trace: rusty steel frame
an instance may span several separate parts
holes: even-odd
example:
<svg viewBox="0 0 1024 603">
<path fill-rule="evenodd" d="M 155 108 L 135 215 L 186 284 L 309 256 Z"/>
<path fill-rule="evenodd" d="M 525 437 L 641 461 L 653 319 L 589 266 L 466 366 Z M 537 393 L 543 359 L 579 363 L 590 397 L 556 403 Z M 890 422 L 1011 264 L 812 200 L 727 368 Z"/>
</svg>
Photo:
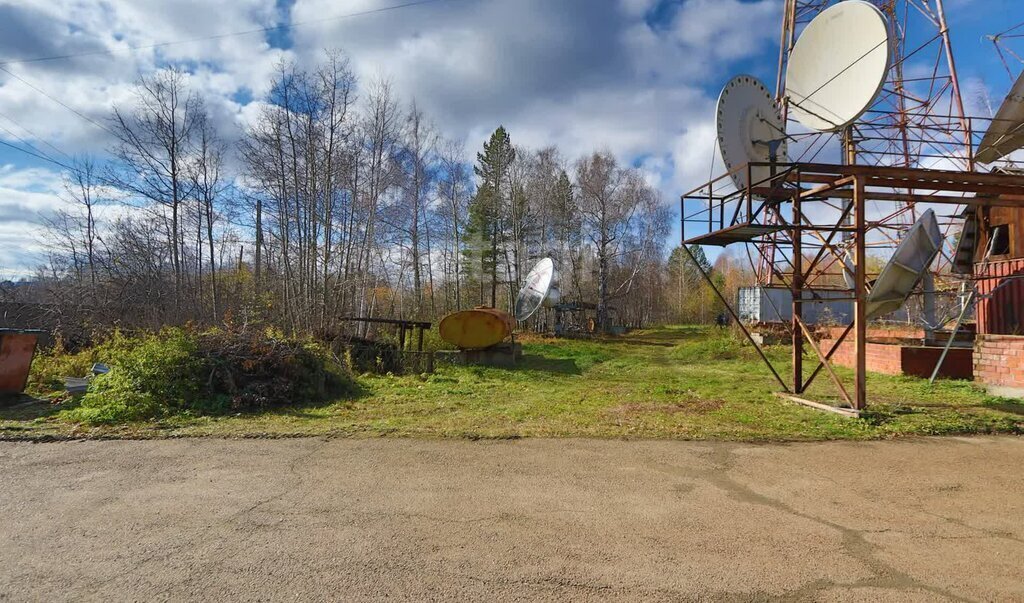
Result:
<svg viewBox="0 0 1024 603">
<path fill-rule="evenodd" d="M 693 259 L 688 246 L 720 240 L 721 232 L 746 228 L 752 233 L 750 240 L 732 242 L 772 244 L 782 254 L 789 247 L 789 271 L 774 267 L 780 281 L 785 282 L 792 294 L 792 321 L 789 329 L 792 341 L 792 385 L 783 380 L 761 347 L 740 320 L 731 303 L 701 268 L 700 272 L 774 376 L 790 399 L 804 403 L 800 397 L 823 371 L 828 375 L 841 399 L 857 414 L 867 407 L 866 369 L 868 272 L 867 268 L 868 236 L 886 226 L 867 219 L 867 202 L 900 203 L 907 200 L 956 206 L 967 205 L 1024 208 L 1024 176 L 898 167 L 804 163 L 786 163 L 773 166 L 776 175 L 767 179 L 771 182 L 753 182 L 744 190 L 715 194 L 715 184 L 730 180 L 731 171 L 681 196 L 682 249 Z M 848 291 L 854 304 L 854 317 L 827 351 L 803 319 L 803 305 L 817 302 L 812 298 L 815 291 Z M 852 233 L 853 287 L 816 286 L 812 277 L 823 274 L 822 264 L 835 261 L 838 250 L 831 244 L 837 233 Z M 852 332 L 854 345 L 854 382 L 851 392 L 844 384 L 832 367 L 832 357 Z M 805 207 L 806 203 L 823 203 L 839 210 L 837 219 L 819 223 L 811 221 Z M 804 376 L 804 355 L 808 345 L 819 360 L 809 377 Z M 748 229 L 770 223 L 782 226 L 777 236 Z M 687 238 L 687 225 L 697 223 L 708 230 Z M 962 198 L 950 193 L 981 194 L 986 198 Z M 806 247 L 818 249 L 810 261 L 803 255 Z M 783 204 L 790 204 L 791 218 L 787 220 L 782 211 Z M 758 163 L 736 168 L 750 172 L 753 167 L 768 165 Z M 697 202 L 697 210 L 687 214 L 687 204 Z M 766 192 L 770 193 L 768 202 L 755 198 Z M 835 200 L 849 201 L 840 207 Z M 847 220 L 852 212 L 852 226 Z M 817 239 L 817 244 L 804 238 Z"/>
<path fill-rule="evenodd" d="M 843 153 L 843 161 L 852 164 L 914 168 L 930 162 L 946 162 L 963 171 L 973 171 L 976 130 L 966 114 L 943 0 L 869 0 L 887 17 L 892 40 L 892 63 L 882 91 L 869 111 L 846 132 L 791 134 L 792 141 L 809 141 L 805 152 L 793 160 L 812 163 L 837 135 L 850 142 L 853 152 Z M 789 101 L 785 87 L 786 69 L 800 29 L 838 0 L 785 0 L 781 26 L 776 84 L 776 99 L 781 106 L 784 122 L 790 122 Z M 916 219 L 916 198 L 910 195 L 900 198 L 901 191 L 893 191 L 891 201 L 898 201 L 903 207 L 881 220 L 897 231 L 907 229 Z M 773 284 L 774 272 L 769 265 L 775 260 L 777 235 L 761 243 L 760 261 L 753 269 L 759 284 Z M 928 69 L 924 76 L 906 77 L 903 69 L 911 60 L 918 61 Z M 944 240 L 949 240 L 951 224 L 944 228 Z M 945 267 L 941 262 L 936 273 Z"/>
</svg>

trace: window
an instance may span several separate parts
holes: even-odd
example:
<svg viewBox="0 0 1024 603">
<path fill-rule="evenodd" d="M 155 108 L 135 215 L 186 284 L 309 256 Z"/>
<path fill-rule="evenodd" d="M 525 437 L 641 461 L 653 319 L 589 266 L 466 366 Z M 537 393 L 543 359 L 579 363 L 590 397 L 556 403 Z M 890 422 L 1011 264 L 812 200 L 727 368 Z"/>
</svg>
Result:
<svg viewBox="0 0 1024 603">
<path fill-rule="evenodd" d="M 1010 255 L 1010 228 L 1008 224 L 1002 224 L 989 227 L 988 233 L 991 256 Z"/>
</svg>

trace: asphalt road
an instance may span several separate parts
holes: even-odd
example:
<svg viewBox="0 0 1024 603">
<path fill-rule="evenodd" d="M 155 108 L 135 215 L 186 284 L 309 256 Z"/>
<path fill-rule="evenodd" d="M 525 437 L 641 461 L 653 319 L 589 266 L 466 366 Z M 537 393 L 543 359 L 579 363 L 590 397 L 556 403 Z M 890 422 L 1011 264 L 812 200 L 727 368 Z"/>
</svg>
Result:
<svg viewBox="0 0 1024 603">
<path fill-rule="evenodd" d="M 358 600 L 362 599 L 445 600 L 1024 600 L 1024 438 L 982 438 L 777 445 L 715 443 L 528 440 L 505 442 L 382 440 L 193 440 L 0 444 L 0 600 Z"/>
</svg>

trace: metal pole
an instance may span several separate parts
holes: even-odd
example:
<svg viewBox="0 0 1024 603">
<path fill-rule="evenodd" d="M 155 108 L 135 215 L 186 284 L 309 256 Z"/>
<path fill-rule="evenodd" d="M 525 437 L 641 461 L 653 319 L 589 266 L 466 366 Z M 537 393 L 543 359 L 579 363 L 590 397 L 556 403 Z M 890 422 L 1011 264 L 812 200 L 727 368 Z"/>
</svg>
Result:
<svg viewBox="0 0 1024 603">
<path fill-rule="evenodd" d="M 680 207 L 681 229 L 681 242 L 686 240 L 685 231 L 686 225 L 685 202 L 685 198 L 680 196 Z"/>
<path fill-rule="evenodd" d="M 840 347 L 855 325 L 851 322 L 846 328 L 840 336 L 834 343 L 832 347 L 825 356 L 825 360 L 830 360 L 834 354 Z M 824 369 L 823 363 L 819 362 L 819 364 L 804 383 L 802 388 L 808 389 L 823 367 Z"/>
<path fill-rule="evenodd" d="M 784 392 L 791 393 L 789 388 L 785 382 L 779 375 L 767 357 L 742 323 L 737 315 L 723 295 L 714 284 L 710 277 L 703 269 L 693 256 L 688 247 L 684 245 L 682 248 L 687 254 L 695 266 L 712 290 L 720 300 L 730 315 L 750 342 L 782 388 Z"/>
<path fill-rule="evenodd" d="M 852 401 L 841 381 L 832 368 L 827 357 L 822 352 L 820 348 L 815 342 L 810 331 L 802 320 L 797 323 L 804 332 L 808 342 L 819 359 L 820 365 L 826 369 L 833 383 L 847 404 L 852 404 Z"/>
<path fill-rule="evenodd" d="M 936 302 L 935 279 L 930 270 L 926 270 L 922 280 L 923 298 L 923 307 L 924 313 L 923 320 L 925 324 L 925 335 L 926 343 L 930 340 L 934 340 L 937 320 L 936 315 Z"/>
<path fill-rule="evenodd" d="M 855 365 L 856 375 L 854 398 L 854 406 L 856 410 L 863 410 L 866 406 L 866 366 L 867 322 L 866 309 L 867 303 L 866 280 L 866 226 L 865 187 L 863 178 L 856 177 L 854 181 L 854 207 L 856 235 L 855 244 L 855 281 L 854 285 L 855 307 L 855 351 L 856 361 Z"/>
<path fill-rule="evenodd" d="M 948 353 L 962 325 L 962 323 L 973 304 L 977 296 L 977 288 L 972 286 L 971 291 L 963 305 L 954 328 L 945 346 L 938 362 L 929 380 L 929 384 L 933 384 L 937 377 Z M 993 247 L 990 240 L 988 247 L 982 263 L 981 272 L 987 274 Z"/>
<path fill-rule="evenodd" d="M 792 309 L 792 363 L 794 390 L 795 394 L 801 394 L 803 390 L 803 368 L 804 334 L 800 326 L 802 322 L 803 292 L 803 261 L 801 224 L 802 220 L 801 194 L 798 190 L 793 199 L 793 226 L 792 230 L 793 274 L 791 281 Z"/>
<path fill-rule="evenodd" d="M 939 360 L 933 371 L 929 381 L 930 385 L 934 383 L 958 333 L 967 314 L 976 296 L 976 290 L 972 289 L 970 294 L 959 315 L 955 326 L 947 341 Z"/>
<path fill-rule="evenodd" d="M 956 67 L 954 55 L 942 0 L 936 0 L 936 10 L 940 28 L 940 33 L 949 69 L 954 101 L 965 136 L 965 148 L 968 161 L 967 171 L 973 171 L 973 145 L 970 133 L 970 127 L 967 122 Z"/>
</svg>

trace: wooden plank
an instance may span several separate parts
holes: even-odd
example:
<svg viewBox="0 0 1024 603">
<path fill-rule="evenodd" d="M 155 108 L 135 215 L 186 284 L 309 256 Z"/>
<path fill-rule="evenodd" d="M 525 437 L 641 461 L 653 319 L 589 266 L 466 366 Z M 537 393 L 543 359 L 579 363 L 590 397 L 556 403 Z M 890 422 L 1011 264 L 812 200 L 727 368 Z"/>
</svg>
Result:
<svg viewBox="0 0 1024 603">
<path fill-rule="evenodd" d="M 383 324 L 396 325 L 406 325 L 407 328 L 416 327 L 427 329 L 431 328 L 432 322 L 396 319 L 375 318 L 343 317 L 337 320 L 345 322 L 357 322 Z"/>
<path fill-rule="evenodd" d="M 854 409 L 836 407 L 816 402 L 780 392 L 776 392 L 776 396 L 789 401 L 818 410 L 830 412 L 849 418 L 860 418 L 860 412 Z"/>
</svg>

